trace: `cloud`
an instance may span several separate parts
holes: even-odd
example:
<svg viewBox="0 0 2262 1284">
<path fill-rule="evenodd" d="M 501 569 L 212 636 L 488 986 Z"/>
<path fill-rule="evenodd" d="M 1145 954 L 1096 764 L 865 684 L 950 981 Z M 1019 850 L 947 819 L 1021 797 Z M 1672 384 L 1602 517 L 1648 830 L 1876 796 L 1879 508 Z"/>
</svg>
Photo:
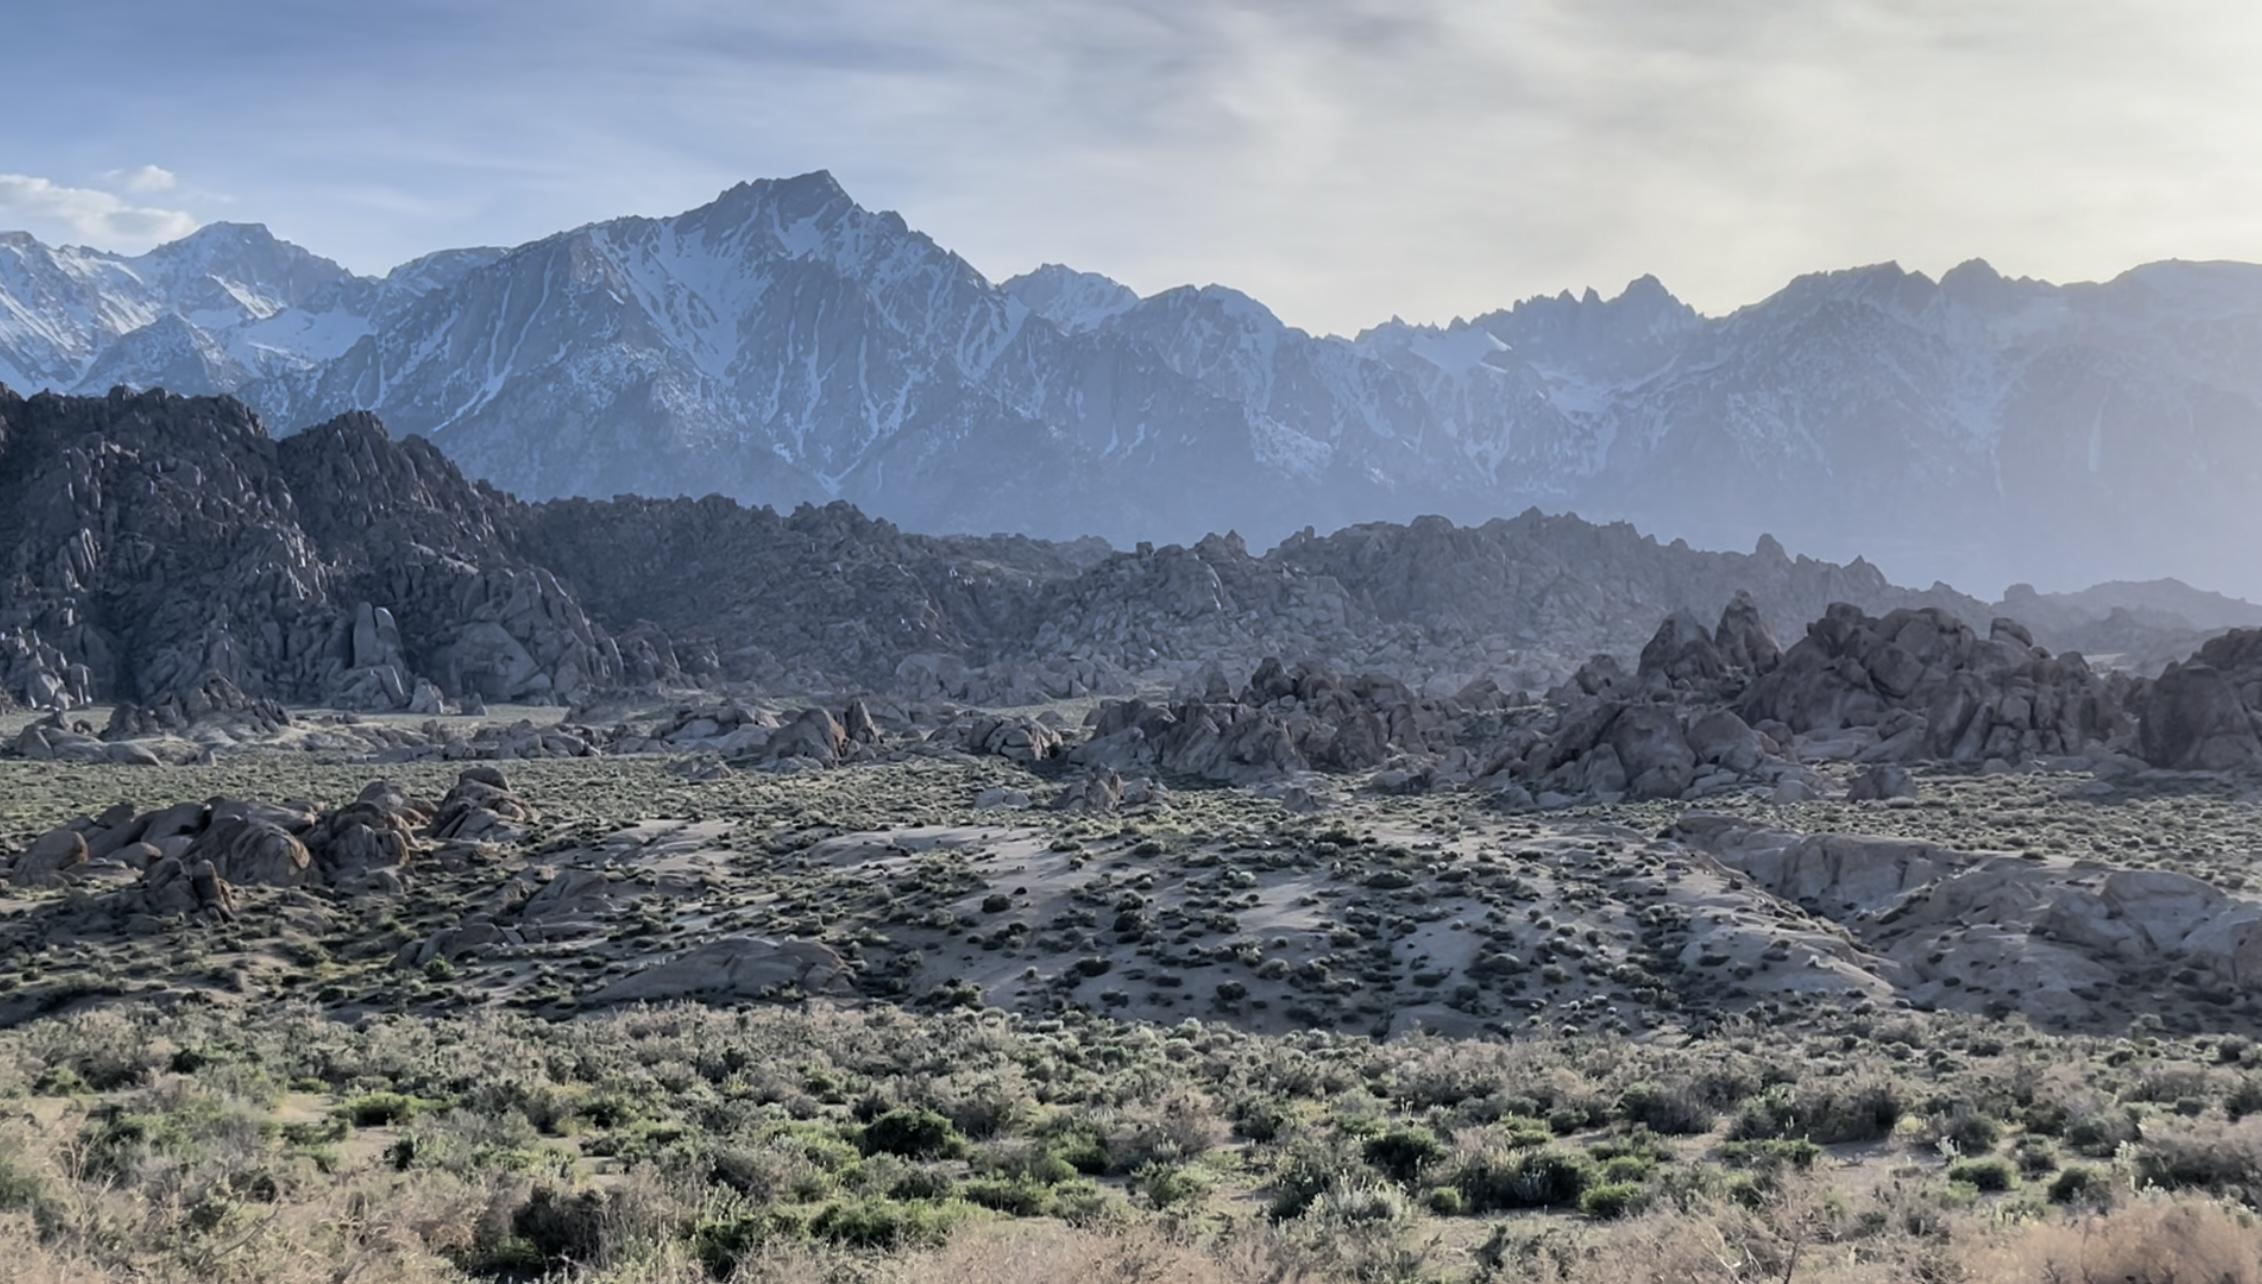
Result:
<svg viewBox="0 0 2262 1284">
<path fill-rule="evenodd" d="M 137 167 L 107 171 L 101 176 L 113 188 L 136 194 L 146 194 L 172 190 L 177 184 L 177 177 L 173 172 L 153 164 L 145 164 Z"/>
<path fill-rule="evenodd" d="M 595 219 L 682 211 L 738 180 L 828 168 L 865 205 L 891 209 L 995 277 L 1052 260 L 1106 272 L 1144 291 L 1215 280 L 1250 292 L 1294 324 L 1350 332 L 1394 314 L 1436 321 L 1563 288 L 1609 291 L 1648 272 L 1710 312 L 1756 300 L 1799 272 L 1892 259 L 1933 273 L 1976 255 L 2011 273 L 2088 280 L 2163 257 L 2254 258 L 2262 187 L 2261 7 L 2250 0 L 2002 0 L 1985 6 L 1899 0 L 1702 0 L 844 0 L 824 5 L 526 0 L 132 6 L 137 42 L 114 39 L 129 0 L 83 0 L 10 14 L 16 44 L 63 52 L 10 67 L 10 89 L 34 114 L 4 163 L 53 175 L 122 140 L 195 176 L 223 174 L 246 212 L 308 233 L 317 250 L 372 272 L 446 244 L 512 244 Z M 127 205 L 224 206 L 192 182 L 156 195 L 103 181 Z M 207 68 L 241 61 L 270 70 L 213 95 Z M 88 56 L 113 74 L 83 76 Z"/>
<path fill-rule="evenodd" d="M 70 237 L 107 248 L 139 249 L 183 236 L 199 227 L 199 220 L 184 211 L 136 205 L 113 193 L 97 189 L 59 185 L 46 178 L 0 172 L 0 219 L 22 219 L 38 231 L 60 231 Z"/>
</svg>

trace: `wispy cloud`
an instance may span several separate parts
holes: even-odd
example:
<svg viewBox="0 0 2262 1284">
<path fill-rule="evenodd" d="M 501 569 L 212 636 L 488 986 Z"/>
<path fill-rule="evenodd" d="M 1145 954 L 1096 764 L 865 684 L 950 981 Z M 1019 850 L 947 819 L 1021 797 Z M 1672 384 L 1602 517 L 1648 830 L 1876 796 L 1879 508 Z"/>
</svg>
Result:
<svg viewBox="0 0 2262 1284">
<path fill-rule="evenodd" d="M 155 155 L 238 198 L 233 210 L 370 272 L 447 244 L 513 243 L 597 218 L 685 209 L 739 179 L 830 168 L 863 203 L 893 209 L 994 276 L 1053 259 L 1108 273 L 1144 290 L 1215 281 L 1247 289 L 1296 325 L 1348 331 L 1392 315 L 1438 320 L 1557 288 L 1609 290 L 1645 272 L 1714 312 L 1760 297 L 1797 272 L 1893 258 L 1934 272 L 1977 254 L 2007 271 L 2064 279 L 2108 275 L 2149 258 L 2262 256 L 2262 7 L 2249 0 L 2003 0 L 1976 6 L 1921 0 L 1047 0 L 842 0 L 826 5 L 539 0 L 158 4 L 147 0 L 24 6 L 9 34 L 55 55 L 10 67 L 22 112 L 6 163 L 28 173 L 77 174 L 90 150 L 117 166 Z M 218 208 L 201 189 L 158 197 L 116 180 L 123 204 Z M 267 71 L 216 93 L 204 69 L 216 60 L 255 62 Z"/>
<path fill-rule="evenodd" d="M 60 234 L 105 248 L 137 250 L 186 235 L 197 227 L 200 221 L 185 211 L 132 204 L 112 192 L 94 188 L 61 185 L 43 177 L 0 172 L 0 220 L 21 221 L 36 233 Z"/>
<path fill-rule="evenodd" d="M 177 186 L 177 177 L 173 172 L 153 164 L 144 164 L 136 167 L 106 171 L 101 177 L 112 189 L 137 194 L 146 194 L 169 191 Z"/>
</svg>

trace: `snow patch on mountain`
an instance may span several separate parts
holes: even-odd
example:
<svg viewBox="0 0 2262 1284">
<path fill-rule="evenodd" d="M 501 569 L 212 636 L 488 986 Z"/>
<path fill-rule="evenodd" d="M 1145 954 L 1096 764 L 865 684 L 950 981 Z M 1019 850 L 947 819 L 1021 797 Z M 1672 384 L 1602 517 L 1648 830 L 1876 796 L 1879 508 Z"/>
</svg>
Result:
<svg viewBox="0 0 2262 1284">
<path fill-rule="evenodd" d="M 1136 291 L 1103 275 L 1049 263 L 1029 272 L 1006 280 L 999 287 L 1040 317 L 1071 334 L 1090 331 L 1136 306 L 1140 301 Z"/>
</svg>

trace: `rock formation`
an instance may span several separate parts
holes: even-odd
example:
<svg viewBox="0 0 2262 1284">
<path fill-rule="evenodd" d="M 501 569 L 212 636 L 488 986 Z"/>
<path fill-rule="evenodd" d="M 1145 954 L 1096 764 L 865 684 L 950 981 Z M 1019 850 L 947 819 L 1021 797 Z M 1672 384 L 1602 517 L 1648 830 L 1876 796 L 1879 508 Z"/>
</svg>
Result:
<svg viewBox="0 0 2262 1284">
<path fill-rule="evenodd" d="M 2262 767 L 2262 630 L 2234 630 L 2207 641 L 2190 659 L 2172 665 L 2145 687 L 2138 701 L 2140 754 L 2151 765 L 2170 769 L 2225 770 Z"/>
<path fill-rule="evenodd" d="M 17 397 L 0 389 L 0 542 L 11 562 L 0 568 L 0 678 L 23 703 L 60 709 L 103 698 L 156 707 L 220 680 L 255 697 L 387 710 L 409 705 L 421 679 L 493 700 L 558 701 L 622 680 L 624 665 L 611 637 L 590 621 L 557 577 L 513 551 L 511 530 L 523 505 L 467 481 L 424 441 L 392 442 L 372 417 L 352 414 L 277 443 L 233 400 L 118 393 L 102 398 Z"/>
<path fill-rule="evenodd" d="M 1068 753 L 1070 763 L 1124 773 L 1159 773 L 1246 784 L 1311 769 L 1354 771 L 1380 766 L 1395 752 L 1441 754 L 1452 748 L 1457 705 L 1418 695 L 1395 679 L 1370 674 L 1348 679 L 1316 664 L 1283 665 L 1276 657 L 1261 663 L 1239 694 L 1156 705 L 1138 699 L 1104 702 L 1086 721 L 1091 738 Z"/>
<path fill-rule="evenodd" d="M 781 513 L 713 498 L 521 503 L 465 478 L 422 439 L 391 440 L 373 417 L 353 413 L 277 442 L 235 401 L 121 393 L 97 399 L 0 395 L 0 527 L 14 558 L 0 578 L 0 682 L 19 703 L 50 709 L 115 698 L 151 706 L 216 674 L 255 697 L 367 710 L 441 711 L 452 701 L 572 702 L 607 687 L 737 679 L 780 691 L 889 686 L 907 697 L 1005 705 L 1130 692 L 1142 681 L 1175 681 L 1211 661 L 1244 671 L 1266 656 L 1314 657 L 1448 693 L 1476 678 L 1535 688 L 1679 610 L 1706 618 L 1746 594 L 1743 619 L 1765 630 L 1794 628 L 1839 599 L 1871 609 L 1927 604 L 1979 619 L 1985 608 L 1946 589 L 1900 590 L 1871 567 L 1794 559 L 1769 541 L 1750 554 L 1709 553 L 1538 511 L 1469 528 L 1434 518 L 1298 536 L 1259 556 L 1234 534 L 1113 554 L 1095 542 L 909 534 L 838 503 Z M 1723 638 L 1723 656 L 1745 668 L 1757 662 Z"/>
<path fill-rule="evenodd" d="M 421 852 L 520 840 L 539 815 L 510 789 L 500 770 L 486 766 L 467 769 L 438 804 L 418 802 L 387 781 L 371 782 L 352 803 L 325 813 L 309 803 L 220 798 L 138 812 L 125 805 L 68 823 L 34 840 L 4 873 L 7 886 L 24 889 L 92 879 L 124 880 L 109 907 L 126 914 L 232 910 L 240 887 L 315 887 L 347 892 L 394 891 Z"/>
<path fill-rule="evenodd" d="M 2262 995 L 2262 900 L 2230 894 L 2196 877 L 2168 870 L 2106 868 L 2092 863 L 1957 850 L 1908 839 L 1832 833 L 1801 834 L 1756 827 L 1724 817 L 1698 814 L 1680 820 L 1671 835 L 1772 895 L 1845 927 L 1854 938 L 1857 966 L 1918 1003 L 2017 1010 L 2054 1023 L 2092 1018 L 2098 993 L 2122 985 L 2126 975 L 2189 967 L 2203 983 L 2229 995 Z"/>
<path fill-rule="evenodd" d="M 1737 712 L 1762 730 L 1772 725 L 1802 736 L 1851 730 L 1860 756 L 1868 760 L 1932 759 L 1969 764 L 2081 753 L 2127 730 L 2117 691 L 2076 655 L 2054 656 L 2034 646 L 2022 627 L 1999 619 L 1984 639 L 1960 619 L 1936 608 L 1898 610 L 1876 619 L 1851 604 L 1835 604 L 1807 629 L 1806 636 L 1783 652 L 1779 665 L 1753 683 L 1737 702 Z"/>
</svg>

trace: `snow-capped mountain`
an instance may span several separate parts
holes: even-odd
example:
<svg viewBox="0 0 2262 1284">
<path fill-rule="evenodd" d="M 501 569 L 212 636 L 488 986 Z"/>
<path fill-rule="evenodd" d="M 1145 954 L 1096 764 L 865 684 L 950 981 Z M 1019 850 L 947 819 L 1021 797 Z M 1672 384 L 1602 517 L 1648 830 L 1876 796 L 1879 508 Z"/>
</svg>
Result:
<svg viewBox="0 0 2262 1284">
<path fill-rule="evenodd" d="M 739 185 L 684 215 L 599 222 L 514 248 L 444 251 L 367 279 L 247 225 L 221 224 L 134 258 L 0 234 L 0 384 L 87 392 L 125 384 L 237 393 L 282 432 L 366 407 L 398 431 L 426 434 L 476 474 L 523 495 L 719 492 L 770 504 L 843 498 L 914 528 L 1177 539 L 1232 526 L 1261 541 L 1299 527 L 1436 512 L 1476 519 L 1540 503 L 1717 544 L 1748 544 L 1765 530 L 1824 555 L 1868 554 L 1903 578 L 1946 574 L 1973 583 L 2173 574 L 2252 593 L 2262 577 L 2245 553 L 2262 521 L 2262 266 L 2160 262 L 2090 286 L 2006 278 L 1976 260 L 1933 280 L 1890 264 L 1810 275 L 1726 317 L 1704 317 L 1646 276 L 1614 296 L 1557 294 L 1440 327 L 1391 321 L 1350 338 L 1310 335 L 1226 286 L 1178 287 L 1143 298 L 1110 278 L 1053 264 L 997 285 L 894 214 L 864 210 L 825 173 Z"/>
<path fill-rule="evenodd" d="M 1058 264 L 1046 264 L 1033 271 L 1004 281 L 1000 287 L 1050 323 L 1069 333 L 1085 332 L 1136 306 L 1140 300 L 1136 291 L 1098 273 L 1081 271 Z"/>
<path fill-rule="evenodd" d="M 417 260 L 380 279 L 365 278 L 274 236 L 260 224 L 214 223 L 136 257 L 73 246 L 50 248 L 23 233 L 0 233 L 0 382 L 14 387 L 61 389 L 164 386 L 186 392 L 235 391 L 251 381 L 328 362 L 394 318 L 404 304 L 426 290 L 445 286 L 500 250 L 454 250 Z"/>
</svg>

